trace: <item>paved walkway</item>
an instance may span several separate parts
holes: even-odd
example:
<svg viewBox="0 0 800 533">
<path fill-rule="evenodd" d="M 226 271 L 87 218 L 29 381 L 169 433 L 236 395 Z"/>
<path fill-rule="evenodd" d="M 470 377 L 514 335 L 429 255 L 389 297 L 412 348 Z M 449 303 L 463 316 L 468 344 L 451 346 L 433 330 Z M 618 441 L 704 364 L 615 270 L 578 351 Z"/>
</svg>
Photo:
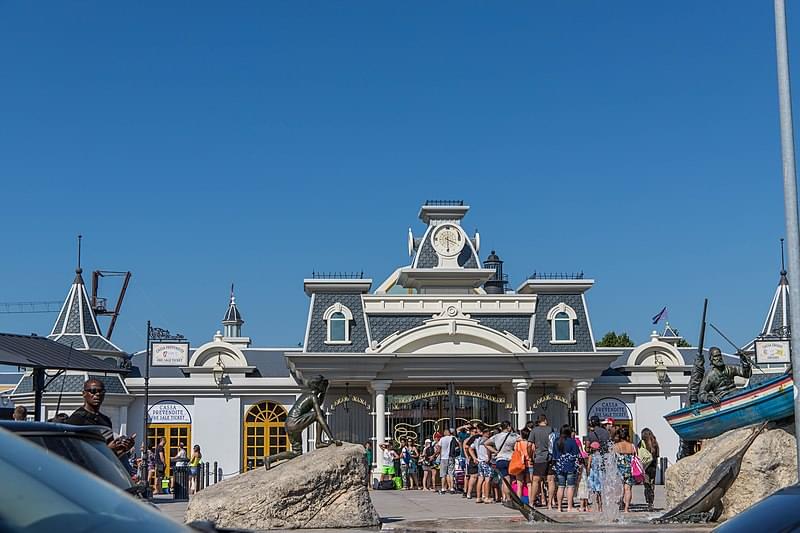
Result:
<svg viewBox="0 0 800 533">
<path fill-rule="evenodd" d="M 518 512 L 498 504 L 478 504 L 473 500 L 467 500 L 459 494 L 453 495 L 419 491 L 371 491 L 370 493 L 375 507 L 382 519 L 384 530 L 404 531 L 406 526 L 413 526 L 412 522 L 430 521 L 440 519 L 474 519 L 475 527 L 486 529 L 485 524 L 492 522 L 492 518 L 497 518 L 503 521 L 521 516 Z M 593 522 L 600 515 L 593 513 L 571 513 L 552 511 L 547 511 L 548 515 L 560 521 L 580 522 L 585 524 L 589 521 Z M 161 500 L 155 503 L 167 515 L 182 522 L 187 503 Z M 643 486 L 635 486 L 631 517 L 644 521 L 650 515 L 645 512 Z M 656 510 L 663 511 L 665 498 L 663 486 L 656 486 Z M 596 524 L 597 528 L 610 531 L 607 525 Z M 647 530 L 658 530 L 658 526 L 646 526 Z"/>
</svg>

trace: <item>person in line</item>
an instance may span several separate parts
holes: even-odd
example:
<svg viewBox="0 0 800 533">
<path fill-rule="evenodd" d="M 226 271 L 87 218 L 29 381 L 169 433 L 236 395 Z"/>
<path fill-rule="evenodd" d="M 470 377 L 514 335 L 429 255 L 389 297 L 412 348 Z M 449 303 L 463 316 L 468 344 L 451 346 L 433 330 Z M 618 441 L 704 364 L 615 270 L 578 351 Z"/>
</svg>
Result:
<svg viewBox="0 0 800 533">
<path fill-rule="evenodd" d="M 418 448 L 413 438 L 409 438 L 407 443 L 408 457 L 406 458 L 407 464 L 407 483 L 406 487 L 411 490 L 418 490 L 417 482 L 419 454 Z"/>
<path fill-rule="evenodd" d="M 579 469 L 576 491 L 576 497 L 580 502 L 582 512 L 587 512 L 590 498 L 589 477 L 589 472 L 591 457 L 585 450 L 589 449 L 590 444 L 587 439 L 584 439 L 583 445 L 580 450 Z"/>
<path fill-rule="evenodd" d="M 527 486 L 525 481 L 530 479 L 529 475 L 532 470 L 533 446 L 529 441 L 530 431 L 527 427 L 523 427 L 520 431 L 520 438 L 515 445 L 514 451 L 519 451 L 524 461 L 524 469 L 518 474 L 516 474 L 516 493 L 519 498 L 522 498 L 524 493 L 523 487 Z M 528 493 L 530 496 L 530 490 L 528 487 Z"/>
<path fill-rule="evenodd" d="M 104 383 L 96 378 L 90 378 L 84 383 L 83 394 L 84 404 L 73 412 L 71 416 L 65 422 L 69 424 L 82 426 L 93 425 L 106 427 L 108 431 L 105 435 L 107 446 L 126 463 L 128 459 L 123 457 L 134 447 L 135 434 L 130 437 L 124 436 L 114 437 L 111 419 L 100 412 L 106 394 Z"/>
<path fill-rule="evenodd" d="M 623 482 L 623 495 L 624 513 L 630 512 L 630 505 L 632 497 L 632 488 L 634 481 L 631 470 L 631 462 L 633 457 L 636 453 L 636 449 L 629 439 L 629 434 L 627 428 L 621 427 L 616 430 L 614 449 L 617 455 L 617 467 Z"/>
<path fill-rule="evenodd" d="M 190 494 L 196 493 L 198 486 L 198 480 L 200 472 L 200 465 L 202 462 L 202 455 L 200 446 L 195 443 L 189 463 L 190 473 L 190 483 L 189 488 Z"/>
<path fill-rule="evenodd" d="M 489 428 L 484 426 L 478 430 L 482 432 L 472 443 L 468 449 L 470 455 L 477 466 L 476 499 L 476 503 L 492 503 L 492 499 L 490 496 L 490 481 L 493 470 L 489 462 L 490 455 L 488 450 L 485 445 L 491 436 L 491 432 Z"/>
<path fill-rule="evenodd" d="M 448 492 L 455 495 L 455 485 L 454 481 L 455 471 L 455 462 L 456 458 L 453 452 L 458 447 L 458 443 L 455 437 L 453 437 L 449 428 L 445 428 L 444 433 L 437 445 L 437 450 L 440 460 L 439 466 L 442 483 L 440 494 L 445 494 Z"/>
<path fill-rule="evenodd" d="M 589 472 L 588 481 L 588 485 L 590 496 L 594 495 L 595 504 L 595 510 L 602 513 L 602 457 L 600 453 L 601 446 L 598 441 L 588 443 L 590 452 L 587 461 L 587 469 Z"/>
<path fill-rule="evenodd" d="M 529 502 L 534 506 L 539 493 L 541 484 L 546 481 L 548 491 L 549 499 L 554 499 L 556 490 L 555 476 L 551 464 L 550 439 L 549 440 L 550 431 L 548 419 L 545 414 L 539 414 L 536 425 L 530 434 L 528 440 L 533 444 L 534 450 L 533 473 L 529 487 Z M 542 496 L 543 506 L 547 507 L 547 497 Z"/>
<path fill-rule="evenodd" d="M 611 437 L 608 431 L 601 424 L 601 422 L 598 416 L 592 416 L 589 421 L 590 430 L 589 430 L 588 439 L 590 443 L 597 442 L 599 443 L 599 450 L 603 453 L 607 452 L 611 445 Z"/>
<path fill-rule="evenodd" d="M 22 405 L 15 406 L 12 417 L 13 421 L 27 421 L 28 411 L 26 407 Z"/>
<path fill-rule="evenodd" d="M 466 499 L 471 499 L 473 491 L 478 483 L 478 463 L 476 458 L 470 451 L 473 444 L 481 435 L 481 431 L 478 427 L 474 425 L 470 427 L 470 435 L 466 438 L 462 444 L 462 457 L 464 457 L 466 466 L 465 483 L 464 481 L 465 489 L 463 495 Z M 480 498 L 480 489 L 478 486 L 476 497 Z"/>
<path fill-rule="evenodd" d="M 426 439 L 424 443 L 421 455 L 421 461 L 423 473 L 422 488 L 423 491 L 429 491 L 433 490 L 432 485 L 432 478 L 433 462 L 435 454 L 435 449 L 431 439 Z"/>
<path fill-rule="evenodd" d="M 399 474 L 402 480 L 403 486 L 403 490 L 407 489 L 409 485 L 408 474 L 408 464 L 410 461 L 410 453 L 407 439 L 404 437 L 400 439 L 399 462 L 399 468 L 400 466 Z"/>
<path fill-rule="evenodd" d="M 648 511 L 652 512 L 654 509 L 655 487 L 656 473 L 660 450 L 658 442 L 653 432 L 648 428 L 643 428 L 641 435 L 641 440 L 639 450 L 639 456 L 642 461 L 645 473 L 644 490 L 645 499 Z"/>
<path fill-rule="evenodd" d="M 155 450 L 155 460 L 156 468 L 154 492 L 160 492 L 162 484 L 166 471 L 166 451 L 165 453 L 166 439 L 162 436 L 157 443 Z"/>
<path fill-rule="evenodd" d="M 373 455 L 372 444 L 369 440 L 364 443 L 365 452 L 366 472 L 366 477 L 365 481 L 369 489 L 370 486 L 372 474 Z"/>
<path fill-rule="evenodd" d="M 505 505 L 510 501 L 509 488 L 511 480 L 508 470 L 509 463 L 516 443 L 520 438 L 518 434 L 514 432 L 511 423 L 506 420 L 501 423 L 501 431 L 485 444 L 490 453 L 494 454 L 495 458 L 495 467 L 500 477 L 502 501 Z"/>
<path fill-rule="evenodd" d="M 553 449 L 553 456 L 558 486 L 556 497 L 556 505 L 559 511 L 562 511 L 562 502 L 566 491 L 567 507 L 567 512 L 574 512 L 573 501 L 576 481 L 577 467 L 577 463 L 580 456 L 580 451 L 572 435 L 572 431 L 569 426 L 565 426 L 562 430 L 560 436 L 554 444 Z"/>
<path fill-rule="evenodd" d="M 394 463 L 397 454 L 392 447 L 390 442 L 384 442 L 380 444 L 382 461 L 381 462 L 381 481 L 393 480 L 395 473 Z"/>
</svg>

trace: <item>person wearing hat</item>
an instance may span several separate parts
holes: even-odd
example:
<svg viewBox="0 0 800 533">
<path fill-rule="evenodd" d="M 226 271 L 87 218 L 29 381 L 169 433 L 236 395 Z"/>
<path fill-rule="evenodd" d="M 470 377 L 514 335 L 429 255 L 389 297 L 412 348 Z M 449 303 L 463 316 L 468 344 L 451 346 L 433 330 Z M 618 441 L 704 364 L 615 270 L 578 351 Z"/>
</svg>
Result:
<svg viewBox="0 0 800 533">
<path fill-rule="evenodd" d="M 590 429 L 588 435 L 589 442 L 592 443 L 597 442 L 599 445 L 601 453 L 605 453 L 611 444 L 611 436 L 607 429 L 602 425 L 599 417 L 595 415 L 591 417 L 589 421 Z"/>
<path fill-rule="evenodd" d="M 423 448 L 421 455 L 421 461 L 423 472 L 422 490 L 427 491 L 435 491 L 435 483 L 433 477 L 434 468 L 435 448 L 431 439 L 426 439 Z"/>
<path fill-rule="evenodd" d="M 601 445 L 597 440 L 589 443 L 589 455 L 586 460 L 586 468 L 589 472 L 588 477 L 588 488 L 591 496 L 593 493 L 596 504 L 595 511 L 602 512 L 602 471 L 602 458 L 600 453 Z"/>
<path fill-rule="evenodd" d="M 604 426 L 610 437 L 610 441 L 613 443 L 616 431 L 619 429 L 615 424 L 615 419 L 611 417 L 607 417 L 602 421 L 602 425 Z"/>
</svg>

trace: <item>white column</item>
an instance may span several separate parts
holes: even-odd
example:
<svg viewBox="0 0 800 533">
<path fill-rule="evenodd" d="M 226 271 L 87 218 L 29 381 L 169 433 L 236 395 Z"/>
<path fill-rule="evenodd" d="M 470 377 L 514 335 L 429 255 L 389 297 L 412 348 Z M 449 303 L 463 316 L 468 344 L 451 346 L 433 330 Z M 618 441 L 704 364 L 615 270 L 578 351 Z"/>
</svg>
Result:
<svg viewBox="0 0 800 533">
<path fill-rule="evenodd" d="M 372 390 L 374 398 L 375 430 L 373 449 L 373 455 L 376 467 L 375 469 L 378 473 L 383 465 L 382 462 L 383 455 L 379 447 L 384 441 L 386 436 L 386 392 L 391 384 L 391 380 L 377 380 L 370 383 L 370 389 Z"/>
<path fill-rule="evenodd" d="M 523 379 L 513 379 L 512 382 L 516 395 L 516 425 L 515 429 L 519 429 L 524 428 L 528 420 L 527 411 L 528 407 L 527 403 L 527 392 L 530 386 L 530 381 Z"/>
<path fill-rule="evenodd" d="M 591 380 L 581 380 L 575 382 L 577 399 L 578 421 L 578 434 L 581 438 L 588 435 L 588 410 L 587 393 L 588 389 L 591 385 Z"/>
</svg>

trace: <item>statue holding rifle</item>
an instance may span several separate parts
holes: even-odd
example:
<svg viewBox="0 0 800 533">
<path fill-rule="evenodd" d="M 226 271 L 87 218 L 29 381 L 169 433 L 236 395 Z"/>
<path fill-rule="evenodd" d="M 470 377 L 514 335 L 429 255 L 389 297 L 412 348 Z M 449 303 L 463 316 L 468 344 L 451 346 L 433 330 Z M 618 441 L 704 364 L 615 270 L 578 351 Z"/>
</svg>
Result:
<svg viewBox="0 0 800 533">
<path fill-rule="evenodd" d="M 292 371 L 292 375 L 298 383 L 305 387 L 310 392 L 304 392 L 296 401 L 288 413 L 285 422 L 285 427 L 290 443 L 291 449 L 265 457 L 265 468 L 269 469 L 271 464 L 281 460 L 294 458 L 302 454 L 302 432 L 316 422 L 317 426 L 315 448 L 328 447 L 332 443 L 339 447 L 343 443 L 334 437 L 323 415 L 322 408 L 329 383 L 323 376 L 319 375 L 307 380 L 299 377 Z M 324 433 L 330 440 L 326 441 L 322 439 Z"/>
<path fill-rule="evenodd" d="M 725 364 L 723 358 L 720 348 L 716 347 L 710 347 L 709 352 L 710 363 L 712 367 L 709 373 L 702 391 L 700 392 L 699 397 L 700 402 L 705 403 L 718 403 L 727 395 L 736 390 L 734 379 L 736 377 L 750 378 L 752 372 L 752 368 L 749 360 L 744 353 L 739 352 L 741 366 Z"/>
</svg>

